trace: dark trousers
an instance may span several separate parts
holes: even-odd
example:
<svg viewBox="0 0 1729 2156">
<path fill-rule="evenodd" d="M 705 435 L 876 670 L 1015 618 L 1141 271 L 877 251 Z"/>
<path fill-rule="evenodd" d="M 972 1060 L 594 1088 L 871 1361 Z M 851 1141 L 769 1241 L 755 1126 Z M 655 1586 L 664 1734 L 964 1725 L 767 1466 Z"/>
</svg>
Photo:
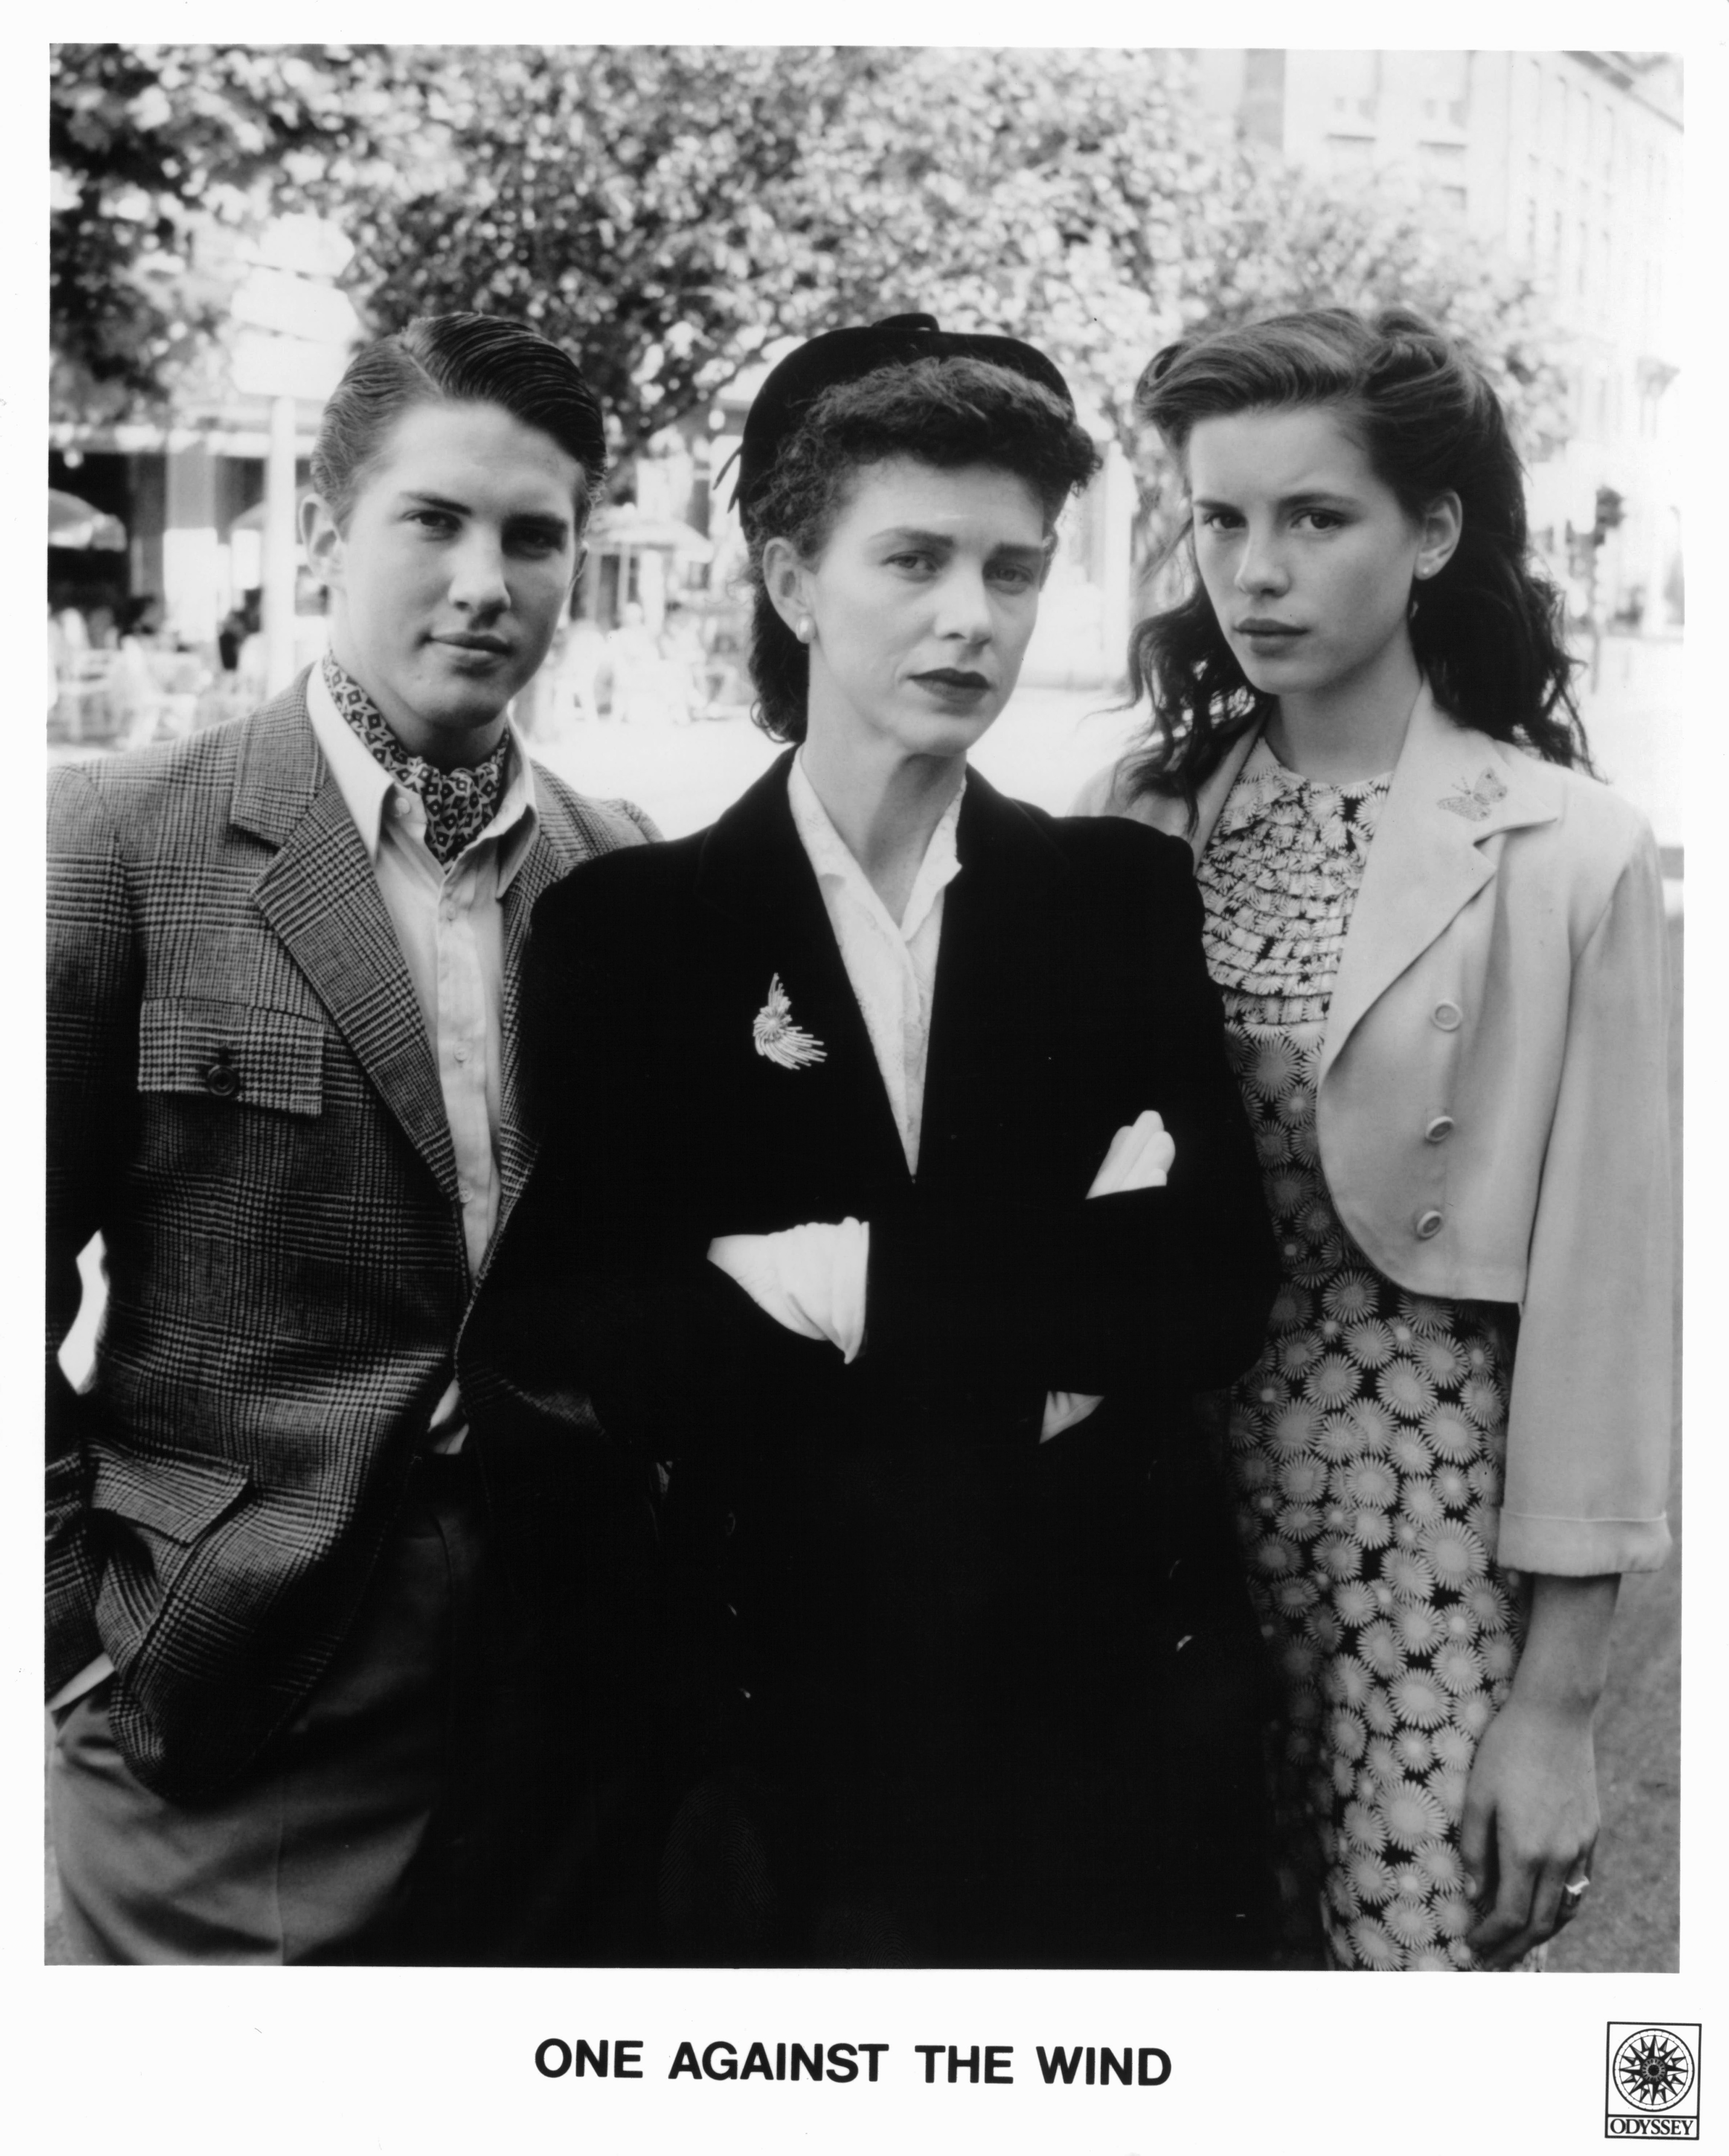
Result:
<svg viewBox="0 0 1729 2156">
<path fill-rule="evenodd" d="M 155 1794 L 132 1775 L 110 1735 L 105 1683 L 62 1716 L 50 1765 L 50 1808 L 69 1935 L 78 1960 L 105 1963 L 526 1964 L 642 1958 L 644 1861 L 630 1840 L 635 1820 L 628 1765 L 598 1773 L 572 1701 L 582 1678 L 513 1594 L 498 1563 L 476 1463 L 469 1454 L 416 1460 L 403 1508 L 348 1638 L 286 1731 L 239 1784 L 209 1801 L 180 1805 Z"/>
</svg>

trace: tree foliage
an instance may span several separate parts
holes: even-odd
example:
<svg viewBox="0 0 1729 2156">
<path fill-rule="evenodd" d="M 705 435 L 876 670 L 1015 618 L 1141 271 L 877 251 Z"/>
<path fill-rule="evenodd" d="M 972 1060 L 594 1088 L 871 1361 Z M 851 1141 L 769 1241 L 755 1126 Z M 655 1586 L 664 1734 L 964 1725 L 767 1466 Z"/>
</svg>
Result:
<svg viewBox="0 0 1729 2156">
<path fill-rule="evenodd" d="M 413 122 L 392 100 L 398 65 L 377 48 L 63 44 L 50 49 L 50 317 L 55 416 L 120 417 L 157 411 L 208 372 L 238 270 L 226 267 L 222 239 L 342 186 L 374 184 Z"/>
<path fill-rule="evenodd" d="M 438 111 L 411 171 L 354 206 L 363 301 L 381 330 L 397 326 L 418 312 L 472 306 L 511 314 L 574 347 L 628 446 L 697 408 L 777 337 L 804 334 L 840 319 L 826 248 L 837 220 L 815 209 L 823 200 L 827 133 L 898 72 L 895 56 L 867 49 L 595 47 L 473 49 L 438 82 Z"/>
<path fill-rule="evenodd" d="M 1232 139 L 1198 111 L 1181 54 L 1163 50 L 800 47 L 59 47 L 54 60 L 54 328 L 63 385 L 124 400 L 160 397 L 221 318 L 221 280 L 199 276 L 198 232 L 307 205 L 338 217 L 358 249 L 349 280 L 362 314 L 381 331 L 426 311 L 476 306 L 517 315 L 577 350 L 628 450 L 701 406 L 777 340 L 917 307 L 954 326 L 1004 329 L 1049 349 L 1134 459 L 1152 536 L 1166 477 L 1133 416 L 1133 384 L 1152 350 L 1177 334 L 1310 304 L 1412 302 L 1468 337 L 1485 360 L 1529 441 L 1560 431 L 1552 334 L 1535 290 L 1449 235 L 1429 204 L 1357 177 L 1351 192 Z"/>
</svg>

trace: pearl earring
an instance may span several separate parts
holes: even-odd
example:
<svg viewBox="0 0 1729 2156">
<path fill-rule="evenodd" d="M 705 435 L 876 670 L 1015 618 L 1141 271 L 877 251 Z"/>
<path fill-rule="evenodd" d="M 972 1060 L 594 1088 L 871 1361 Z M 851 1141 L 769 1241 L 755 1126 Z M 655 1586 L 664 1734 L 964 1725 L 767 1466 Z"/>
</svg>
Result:
<svg viewBox="0 0 1729 2156">
<path fill-rule="evenodd" d="M 794 634 L 801 643 L 808 644 L 813 636 L 814 624 L 813 618 L 808 613 L 798 616 L 795 627 Z"/>
</svg>

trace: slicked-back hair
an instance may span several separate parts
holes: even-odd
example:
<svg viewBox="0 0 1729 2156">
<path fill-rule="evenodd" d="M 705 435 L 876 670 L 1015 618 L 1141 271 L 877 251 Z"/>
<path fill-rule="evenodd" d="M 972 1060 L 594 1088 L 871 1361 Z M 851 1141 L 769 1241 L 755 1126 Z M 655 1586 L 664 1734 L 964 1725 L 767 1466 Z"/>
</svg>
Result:
<svg viewBox="0 0 1729 2156">
<path fill-rule="evenodd" d="M 905 458 L 945 470 L 980 465 L 1016 475 L 1029 484 L 1041 507 L 1048 539 L 1070 495 L 1086 485 L 1099 468 L 1099 453 L 1068 407 L 1044 386 L 1004 367 L 959 356 L 889 365 L 828 389 L 809 407 L 776 454 L 773 468 L 744 516 L 752 609 L 748 663 L 758 700 L 752 716 L 777 740 L 796 743 L 806 736 L 809 653 L 783 622 L 767 593 L 762 565 L 768 541 L 782 537 L 807 564 L 817 562 L 861 474 L 889 460 Z"/>
<path fill-rule="evenodd" d="M 406 413 L 423 404 L 490 403 L 549 437 L 581 466 L 584 481 L 576 508 L 579 531 L 603 485 L 606 469 L 604 421 L 598 402 L 574 359 L 558 345 L 521 324 L 477 312 L 418 317 L 400 331 L 370 344 L 355 355 L 324 409 L 311 460 L 312 487 L 344 529 L 358 495 L 383 454 L 392 429 Z"/>
<path fill-rule="evenodd" d="M 1182 465 L 1193 429 L 1203 420 L 1251 411 L 1330 409 L 1362 445 L 1377 476 L 1417 520 L 1441 494 L 1455 492 L 1463 509 L 1460 539 L 1449 561 L 1423 584 L 1409 625 L 1414 654 L 1438 703 L 1460 721 L 1566 767 L 1591 767 L 1571 684 L 1574 664 L 1562 642 L 1561 597 L 1529 557 L 1523 474 L 1499 399 L 1481 371 L 1459 346 L 1413 311 L 1391 308 L 1368 320 L 1345 309 L 1325 309 L 1280 317 L 1166 346 L 1149 364 L 1136 388 L 1136 406 Z M 1236 738 L 1270 714 L 1276 700 L 1248 682 L 1196 572 L 1186 598 L 1139 623 L 1130 640 L 1131 697 L 1150 695 L 1152 710 L 1143 744 L 1125 768 L 1128 792 L 1180 795 L 1194 814 L 1198 792 Z M 1193 560 L 1192 522 L 1172 542 Z"/>
</svg>

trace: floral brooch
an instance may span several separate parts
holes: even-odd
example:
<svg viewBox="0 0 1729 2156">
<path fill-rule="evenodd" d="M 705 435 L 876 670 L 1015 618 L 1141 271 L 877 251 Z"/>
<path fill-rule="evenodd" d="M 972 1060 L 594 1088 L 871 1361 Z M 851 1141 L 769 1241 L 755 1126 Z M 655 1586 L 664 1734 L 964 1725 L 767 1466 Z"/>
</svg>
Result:
<svg viewBox="0 0 1729 2156">
<path fill-rule="evenodd" d="M 790 1002 L 777 973 L 772 978 L 767 1001 L 752 1022 L 752 1042 L 757 1053 L 782 1068 L 798 1069 L 825 1060 L 826 1051 L 816 1038 L 790 1021 Z"/>
<path fill-rule="evenodd" d="M 1494 805 L 1505 798 L 1507 789 L 1504 782 L 1492 767 L 1485 767 L 1475 784 L 1461 780 L 1462 793 L 1442 798 L 1439 806 L 1474 822 L 1485 820 Z"/>
</svg>

